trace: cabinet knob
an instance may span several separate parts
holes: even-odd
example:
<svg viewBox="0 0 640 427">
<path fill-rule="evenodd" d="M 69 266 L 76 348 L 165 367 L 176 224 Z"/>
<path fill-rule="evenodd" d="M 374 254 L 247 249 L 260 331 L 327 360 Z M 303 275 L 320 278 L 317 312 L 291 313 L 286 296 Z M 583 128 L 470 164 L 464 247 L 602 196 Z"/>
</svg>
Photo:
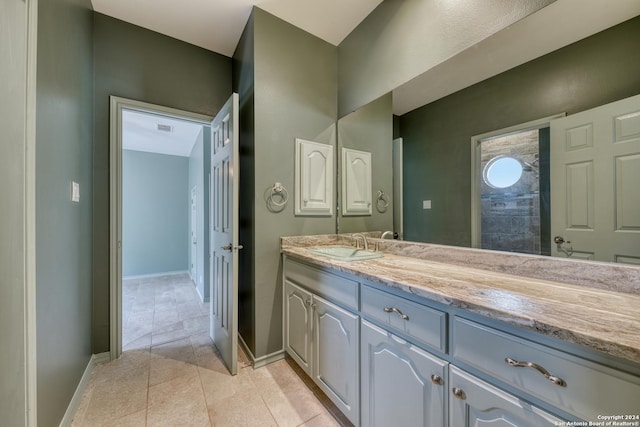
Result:
<svg viewBox="0 0 640 427">
<path fill-rule="evenodd" d="M 433 384 L 439 385 L 443 385 L 444 383 L 443 379 L 442 377 L 438 375 L 432 374 L 430 377 Z"/>
<path fill-rule="evenodd" d="M 459 399 L 464 400 L 466 399 L 466 395 L 464 391 L 462 389 L 455 387 L 453 389 L 452 387 L 452 392 L 455 397 Z"/>
</svg>

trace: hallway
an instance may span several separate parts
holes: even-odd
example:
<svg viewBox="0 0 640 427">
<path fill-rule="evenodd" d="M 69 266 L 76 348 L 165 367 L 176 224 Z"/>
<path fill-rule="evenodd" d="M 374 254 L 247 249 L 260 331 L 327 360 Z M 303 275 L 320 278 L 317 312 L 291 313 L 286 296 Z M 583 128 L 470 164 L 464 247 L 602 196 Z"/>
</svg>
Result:
<svg viewBox="0 0 640 427">
<path fill-rule="evenodd" d="M 240 350 L 238 376 L 230 375 L 212 344 L 208 331 L 208 303 L 201 302 L 189 277 L 185 274 L 165 276 L 151 279 L 128 280 L 123 283 L 123 346 L 126 350 L 121 358 L 95 368 L 74 419 L 73 426 L 234 426 L 308 426 L 332 426 L 349 425 L 344 420 L 333 405 L 307 377 L 296 374 L 297 367 L 285 359 L 254 371 L 245 355 Z"/>
</svg>

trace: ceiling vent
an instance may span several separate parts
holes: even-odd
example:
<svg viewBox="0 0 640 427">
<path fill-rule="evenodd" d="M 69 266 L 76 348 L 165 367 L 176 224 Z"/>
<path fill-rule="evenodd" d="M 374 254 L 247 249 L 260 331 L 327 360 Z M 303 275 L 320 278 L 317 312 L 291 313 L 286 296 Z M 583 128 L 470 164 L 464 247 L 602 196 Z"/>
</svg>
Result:
<svg viewBox="0 0 640 427">
<path fill-rule="evenodd" d="M 173 132 L 173 127 L 169 125 L 161 124 L 157 124 L 157 129 L 158 131 L 169 132 Z"/>
</svg>

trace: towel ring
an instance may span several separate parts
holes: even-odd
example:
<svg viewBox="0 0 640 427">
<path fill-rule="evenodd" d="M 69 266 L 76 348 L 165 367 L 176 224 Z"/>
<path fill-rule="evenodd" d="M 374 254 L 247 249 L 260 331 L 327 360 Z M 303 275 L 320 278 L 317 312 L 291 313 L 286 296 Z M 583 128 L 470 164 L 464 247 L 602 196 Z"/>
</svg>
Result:
<svg viewBox="0 0 640 427">
<path fill-rule="evenodd" d="M 279 207 L 286 205 L 288 201 L 288 192 L 284 186 L 280 182 L 276 182 L 271 189 L 269 195 L 268 199 L 270 203 L 274 206 Z M 281 199 L 278 203 L 274 198 L 274 196 L 277 196 Z"/>
<path fill-rule="evenodd" d="M 386 209 L 389 205 L 389 199 L 387 195 L 381 190 L 378 190 L 378 193 L 376 201 L 376 206 L 380 209 Z"/>
</svg>

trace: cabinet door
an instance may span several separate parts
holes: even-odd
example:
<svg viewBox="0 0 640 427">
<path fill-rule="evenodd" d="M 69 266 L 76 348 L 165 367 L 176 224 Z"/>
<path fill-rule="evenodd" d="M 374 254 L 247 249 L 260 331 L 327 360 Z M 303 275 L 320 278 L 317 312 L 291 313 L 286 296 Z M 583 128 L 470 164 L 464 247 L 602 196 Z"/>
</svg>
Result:
<svg viewBox="0 0 640 427">
<path fill-rule="evenodd" d="M 362 319 L 361 363 L 362 425 L 367 427 L 408 426 L 444 427 L 446 422 L 447 374 L 447 363 L 419 348 Z"/>
<path fill-rule="evenodd" d="M 342 148 L 342 165 L 343 169 L 342 184 L 343 216 L 354 215 L 371 215 L 372 211 L 372 178 L 371 153 L 346 148 Z"/>
<path fill-rule="evenodd" d="M 318 385 L 348 418 L 355 426 L 359 425 L 359 317 L 315 295 L 313 297 L 314 320 L 312 324 L 314 341 L 314 357 L 313 378 Z"/>
<path fill-rule="evenodd" d="M 452 394 L 450 398 L 450 427 L 539 427 L 560 425 L 561 420 L 536 407 L 469 374 L 454 366 L 450 366 L 450 390 Z"/>
<path fill-rule="evenodd" d="M 311 337 L 310 333 L 311 311 L 312 298 L 310 293 L 304 290 L 287 280 L 285 281 L 284 290 L 285 297 L 284 304 L 284 331 L 285 349 L 290 356 L 300 365 L 307 374 L 311 375 Z"/>
</svg>

